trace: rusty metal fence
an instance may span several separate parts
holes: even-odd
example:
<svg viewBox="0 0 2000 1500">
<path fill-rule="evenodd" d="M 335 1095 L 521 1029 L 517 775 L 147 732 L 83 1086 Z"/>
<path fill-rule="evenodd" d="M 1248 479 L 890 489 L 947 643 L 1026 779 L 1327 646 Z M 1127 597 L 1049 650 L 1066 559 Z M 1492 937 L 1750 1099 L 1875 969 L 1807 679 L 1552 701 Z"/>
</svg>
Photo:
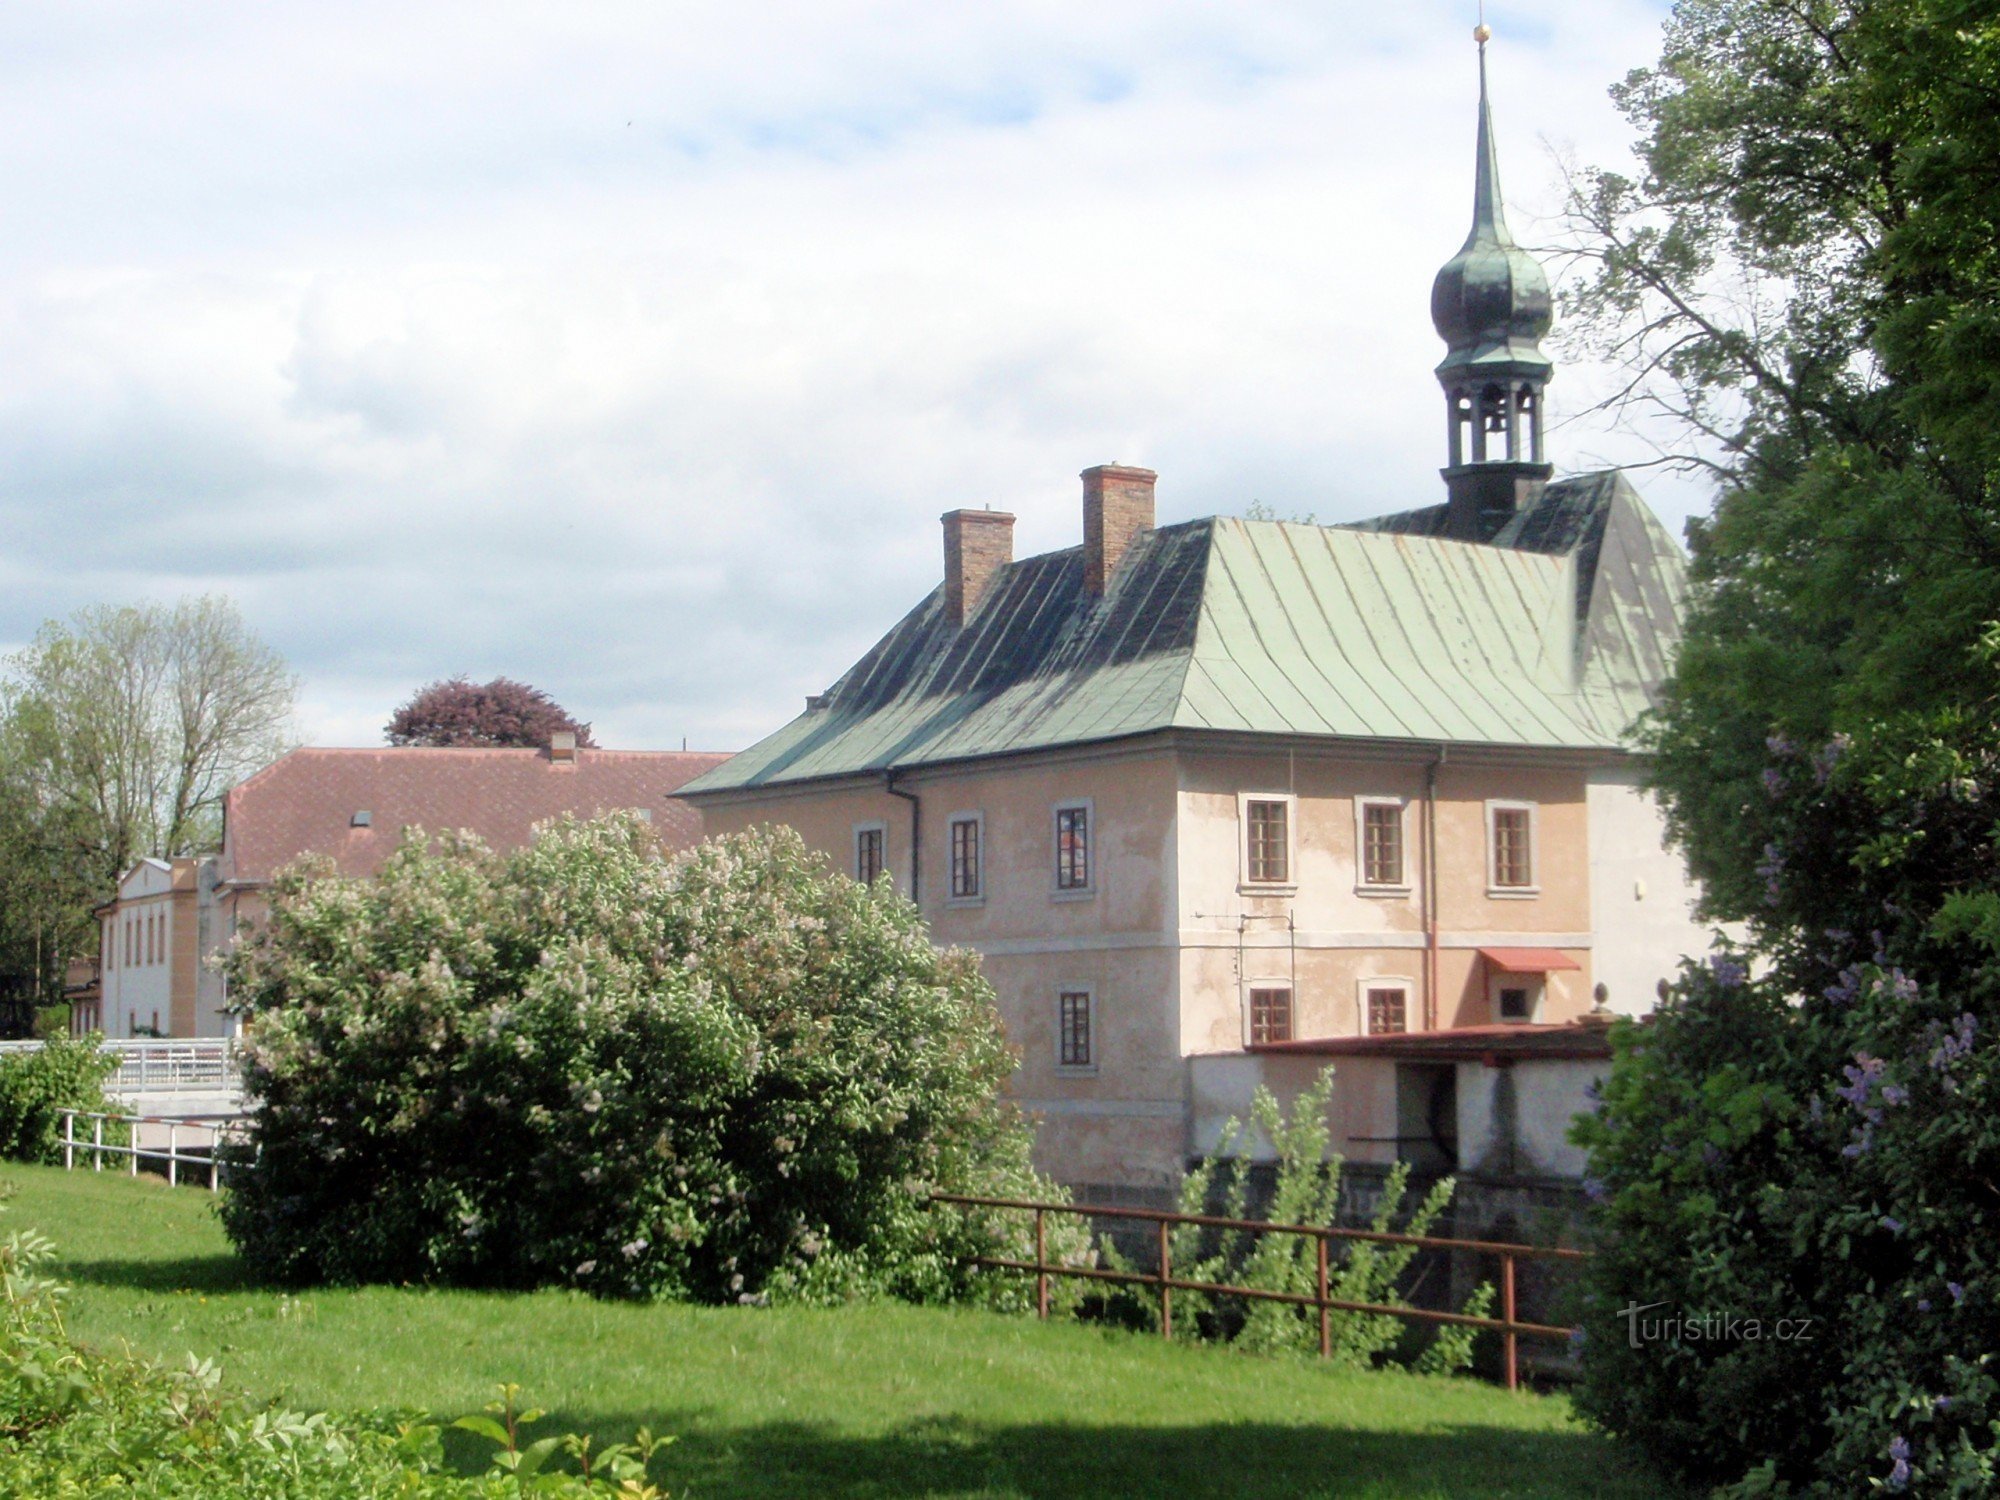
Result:
<svg viewBox="0 0 2000 1500">
<path fill-rule="evenodd" d="M 971 1257 L 972 1265 L 1035 1274 L 1038 1317 L 1049 1316 L 1051 1277 L 1067 1277 L 1156 1288 L 1162 1337 L 1172 1339 L 1175 1290 L 1288 1304 L 1317 1310 L 1320 1356 L 1331 1355 L 1333 1312 L 1388 1316 L 1419 1322 L 1465 1326 L 1498 1333 L 1502 1341 L 1504 1383 L 1510 1391 L 1519 1387 L 1519 1340 L 1524 1337 L 1569 1341 L 1573 1328 L 1520 1320 L 1517 1315 L 1516 1265 L 1523 1260 L 1582 1261 L 1586 1253 L 1574 1249 L 1325 1226 L 1286 1224 L 1128 1207 L 1063 1204 L 971 1195 L 934 1194 L 934 1203 L 1033 1212 L 1035 1257 L 1032 1261 L 994 1256 Z M 1367 1242 L 1497 1257 L 1500 1265 L 1498 1318 L 1400 1305 L 1343 1300 L 1330 1295 L 1332 1241 Z M 1316 1292 L 1311 1295 L 1178 1278 L 1172 1274 L 1171 1230 L 1181 1225 L 1241 1232 L 1303 1236 L 1316 1240 Z M 1155 1223 L 1158 1269 L 1151 1273 L 1049 1261 L 1046 1223 L 1051 1214 Z"/>
</svg>

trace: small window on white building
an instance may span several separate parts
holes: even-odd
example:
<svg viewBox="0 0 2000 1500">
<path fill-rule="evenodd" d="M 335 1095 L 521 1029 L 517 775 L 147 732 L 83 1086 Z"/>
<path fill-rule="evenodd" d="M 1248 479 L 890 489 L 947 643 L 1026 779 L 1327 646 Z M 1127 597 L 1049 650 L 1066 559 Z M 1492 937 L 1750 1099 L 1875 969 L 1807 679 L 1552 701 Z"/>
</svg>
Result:
<svg viewBox="0 0 2000 1500">
<path fill-rule="evenodd" d="M 950 898 L 954 901 L 973 902 L 983 898 L 982 844 L 983 820 L 978 814 L 963 814 L 952 817 L 949 826 L 950 861 Z"/>
<path fill-rule="evenodd" d="M 1489 890 L 1491 894 L 1532 895 L 1536 893 L 1536 808 L 1531 802 L 1496 802 L 1487 803 Z"/>
<path fill-rule="evenodd" d="M 1085 987 L 1066 987 L 1058 993 L 1058 1063 L 1061 1068 L 1081 1070 L 1095 1068 L 1093 993 Z"/>
<path fill-rule="evenodd" d="M 1364 984 L 1365 1023 L 1367 1035 L 1390 1035 L 1408 1032 L 1408 987 L 1398 983 L 1369 982 Z"/>
<path fill-rule="evenodd" d="M 856 880 L 865 885 L 872 885 L 886 867 L 886 825 L 880 822 L 857 824 L 854 829 L 854 873 Z"/>
<path fill-rule="evenodd" d="M 1292 883 L 1292 799 L 1288 796 L 1245 794 L 1241 800 L 1241 821 L 1243 832 L 1242 866 L 1245 884 L 1283 886 Z"/>
<path fill-rule="evenodd" d="M 1359 884 L 1365 890 L 1402 893 L 1408 890 L 1405 843 L 1405 804 L 1401 799 L 1383 798 L 1357 798 L 1357 829 Z"/>
<path fill-rule="evenodd" d="M 1293 1040 L 1293 994 L 1290 986 L 1281 984 L 1257 984 L 1251 986 L 1249 992 L 1249 1030 L 1252 1046 Z"/>
<path fill-rule="evenodd" d="M 1504 1023 L 1528 1023 L 1534 1019 L 1538 986 L 1525 979 L 1510 977 L 1498 985 L 1495 992 L 1497 1019 Z"/>
<path fill-rule="evenodd" d="M 1058 804 L 1054 817 L 1055 887 L 1059 894 L 1087 894 L 1093 889 L 1094 871 L 1091 844 L 1091 804 L 1083 801 Z"/>
</svg>

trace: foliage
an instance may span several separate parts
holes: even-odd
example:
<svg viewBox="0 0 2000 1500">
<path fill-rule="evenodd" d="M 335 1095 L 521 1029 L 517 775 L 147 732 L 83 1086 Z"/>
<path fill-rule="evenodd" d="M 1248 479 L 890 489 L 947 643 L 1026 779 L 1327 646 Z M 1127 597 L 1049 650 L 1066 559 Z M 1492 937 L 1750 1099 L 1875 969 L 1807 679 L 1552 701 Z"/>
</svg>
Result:
<svg viewBox="0 0 2000 1500">
<path fill-rule="evenodd" d="M 431 1280 L 494 1286 L 572 1285 L 612 1296 L 832 1300 L 868 1291 L 923 1299 L 968 1294 L 975 1282 L 959 1257 L 997 1244 L 997 1220 L 934 1210 L 931 1191 L 1049 1192 L 1028 1167 L 1029 1130 L 997 1093 L 1012 1064 L 975 954 L 936 951 L 909 902 L 829 872 L 788 829 L 716 839 L 666 862 L 643 821 L 618 814 L 589 824 L 564 819 L 506 858 L 465 837 L 432 848 L 419 831 L 365 884 L 292 871 L 274 885 L 267 929 L 231 955 L 231 992 L 250 1017 L 244 1063 L 256 1157 L 239 1171 L 222 1210 L 232 1238 L 257 1271 L 286 1280 Z"/>
<path fill-rule="evenodd" d="M 1260 1086 L 1252 1098 L 1251 1125 L 1271 1143 L 1276 1157 L 1275 1187 L 1262 1219 L 1273 1224 L 1333 1224 L 1338 1214 L 1342 1160 L 1327 1154 L 1333 1071 L 1328 1069 L 1295 1100 L 1288 1118 L 1271 1092 Z M 1170 1232 L 1169 1247 L 1175 1277 L 1308 1297 L 1318 1294 L 1317 1243 L 1309 1237 L 1182 1224 Z M 1221 1293 L 1175 1292 L 1174 1336 L 1185 1340 L 1222 1339 L 1258 1354 L 1319 1354 L 1318 1309 Z M 1332 1299 L 1401 1306 L 1403 1284 L 1417 1247 L 1344 1240 L 1330 1245 L 1328 1293 Z M 1216 1151 L 1182 1178 L 1180 1212 L 1246 1220 L 1251 1173 L 1237 1150 L 1244 1135 L 1241 1121 L 1225 1123 Z M 1369 1368 L 1384 1362 L 1407 1339 L 1408 1326 L 1395 1316 L 1337 1312 L 1331 1316 L 1331 1360 L 1342 1368 Z M 1440 1180 L 1401 1224 L 1410 1169 L 1400 1163 L 1386 1180 L 1369 1228 L 1425 1236 L 1453 1197 L 1453 1180 Z M 1415 1366 L 1426 1374 L 1458 1373 L 1470 1365 L 1473 1331 L 1449 1328 L 1426 1345 Z M 1158 1327 L 1157 1305 L 1141 1290 L 1127 1304 L 1143 1322 Z M 1471 1294 L 1463 1311 L 1482 1317 L 1491 1306 L 1492 1288 L 1482 1285 Z"/>
<path fill-rule="evenodd" d="M 392 746 L 548 748 L 556 731 L 573 732 L 579 747 L 594 747 L 589 724 L 576 720 L 540 689 L 503 677 L 478 685 L 462 676 L 425 685 L 393 713 L 384 733 Z"/>
<path fill-rule="evenodd" d="M 1787 1483 L 1845 1495 L 1875 1484 L 1942 1494 L 1987 1494 L 1994 1487 L 2000 1398 L 1988 1352 L 2000 1346 L 1995 1247 L 2000 1238 L 2000 908 L 2000 693 L 1972 714 L 1956 708 L 1886 726 L 1868 741 L 1804 748 L 1775 740 L 1767 753 L 1768 827 L 1758 962 L 1725 951 L 1683 975 L 1674 1003 L 1647 1025 L 1623 1028 L 1602 1115 L 1579 1125 L 1601 1196 L 1582 1403 L 1601 1423 L 1706 1480 Z M 1685 1315 L 1759 1320 L 1763 1335 L 1630 1343 L 1621 1309 L 1655 1303 Z M 1777 1319 L 1809 1320 L 1810 1338 L 1772 1338 Z"/>
<path fill-rule="evenodd" d="M 47 622 L 27 649 L 9 658 L 0 694 L 0 967 L 35 976 L 43 999 L 59 999 L 66 962 L 96 953 L 96 925 L 89 908 L 109 895 L 117 877 L 139 857 L 201 853 L 219 839 L 221 802 L 228 787 L 287 749 L 296 684 L 278 656 L 252 633 L 229 600 L 208 595 L 165 605 L 88 608 L 66 622 Z"/>
<path fill-rule="evenodd" d="M 117 1059 L 101 1049 L 102 1036 L 94 1033 L 83 1038 L 51 1037 L 34 1050 L 0 1055 L 0 1157 L 20 1161 L 52 1163 L 62 1161 L 62 1109 L 109 1113 L 113 1107 L 102 1085 L 117 1070 Z M 124 1144 L 126 1127 L 107 1122 L 105 1140 L 112 1144 Z M 79 1130 L 79 1138 L 88 1138 L 88 1125 Z"/>
<path fill-rule="evenodd" d="M 1645 733 L 1672 828 L 1705 884 L 1708 911 L 1746 924 L 1750 946 L 1686 973 L 1666 1014 L 1624 1035 L 1602 1117 L 1581 1127 L 1603 1192 L 1583 1402 L 1602 1423 L 1701 1478 L 1744 1486 L 1982 1494 L 1991 1490 L 1997 1408 L 1983 1354 L 1997 1347 L 1988 1278 L 2000 1200 L 2000 1138 L 1990 1126 L 2000 951 L 2000 749 L 1991 625 L 2000 615 L 2000 177 L 2000 17 L 1980 0 L 1681 0 L 1659 66 L 1631 77 L 1618 97 L 1641 134 L 1642 181 L 1588 177 L 1576 201 L 1597 265 L 1571 305 L 1588 335 L 1630 359 L 1635 399 L 1677 415 L 1724 484 L 1713 521 L 1695 529 L 1691 610 L 1674 682 Z M 1656 1303 L 1665 1314 L 1760 1320 L 1765 1337 L 1677 1332 L 1633 1346 L 1620 1311 Z M 1771 1338 L 1777 1319 L 1809 1319 L 1813 1338 Z"/>
<path fill-rule="evenodd" d="M 508 1414 L 490 1471 L 482 1478 L 460 1478 L 445 1466 L 439 1428 L 417 1416 L 379 1425 L 261 1405 L 225 1392 L 216 1365 L 190 1356 L 178 1370 L 87 1349 L 70 1335 L 62 1312 L 65 1289 L 46 1273 L 54 1246 L 34 1231 L 16 1231 L 0 1244 L 0 1500 L 24 1500 L 114 1492 L 144 1500 L 201 1500 L 223 1494 L 248 1500 L 371 1500 L 468 1500 L 539 1495 L 570 1499 L 665 1500 L 665 1493 L 646 1481 L 646 1465 L 661 1444 L 642 1430 L 635 1443 L 594 1451 L 586 1438 L 559 1435 L 522 1444 L 520 1428 L 540 1413 L 514 1415 L 518 1390 L 507 1386 L 498 1408 Z M 483 1433 L 494 1426 L 490 1418 L 474 1417 L 455 1424 Z M 560 1454 L 576 1464 L 576 1473 L 548 1466 Z"/>
</svg>

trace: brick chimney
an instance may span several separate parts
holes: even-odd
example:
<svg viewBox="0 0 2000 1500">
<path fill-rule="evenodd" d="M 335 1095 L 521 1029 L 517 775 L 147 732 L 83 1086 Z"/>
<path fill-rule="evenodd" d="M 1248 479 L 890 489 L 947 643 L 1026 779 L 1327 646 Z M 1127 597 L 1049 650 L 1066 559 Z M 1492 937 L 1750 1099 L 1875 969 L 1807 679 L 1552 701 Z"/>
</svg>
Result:
<svg viewBox="0 0 2000 1500">
<path fill-rule="evenodd" d="M 552 733 L 549 751 L 551 761 L 558 764 L 575 764 L 577 757 L 577 735 L 572 731 L 556 731 Z"/>
<path fill-rule="evenodd" d="M 1109 463 L 1082 470 L 1085 583 L 1086 593 L 1101 597 L 1129 545 L 1140 533 L 1154 528 L 1156 472 L 1150 470 Z"/>
<path fill-rule="evenodd" d="M 1014 514 L 987 510 L 959 509 L 941 516 L 943 530 L 945 610 L 948 621 L 953 627 L 962 627 L 975 611 L 997 572 L 1012 561 Z"/>
</svg>

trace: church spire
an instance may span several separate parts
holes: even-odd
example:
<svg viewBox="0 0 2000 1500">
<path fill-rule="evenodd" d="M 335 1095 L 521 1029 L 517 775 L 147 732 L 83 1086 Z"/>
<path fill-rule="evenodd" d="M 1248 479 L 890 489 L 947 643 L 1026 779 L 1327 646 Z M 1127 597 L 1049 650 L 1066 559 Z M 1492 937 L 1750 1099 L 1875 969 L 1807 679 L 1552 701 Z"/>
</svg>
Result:
<svg viewBox="0 0 2000 1500">
<path fill-rule="evenodd" d="M 1491 34 L 1482 21 L 1474 34 L 1479 50 L 1479 100 L 1473 222 L 1462 248 L 1438 273 L 1432 291 L 1432 320 L 1448 351 L 1436 372 L 1447 399 L 1449 462 L 1443 472 L 1449 496 L 1448 535 L 1467 540 L 1489 541 L 1514 514 L 1534 501 L 1553 470 L 1544 460 L 1543 393 L 1554 367 L 1539 346 L 1551 323 L 1550 287 L 1539 263 L 1515 242 L 1506 223 L 1487 82 L 1486 44 Z"/>
</svg>

